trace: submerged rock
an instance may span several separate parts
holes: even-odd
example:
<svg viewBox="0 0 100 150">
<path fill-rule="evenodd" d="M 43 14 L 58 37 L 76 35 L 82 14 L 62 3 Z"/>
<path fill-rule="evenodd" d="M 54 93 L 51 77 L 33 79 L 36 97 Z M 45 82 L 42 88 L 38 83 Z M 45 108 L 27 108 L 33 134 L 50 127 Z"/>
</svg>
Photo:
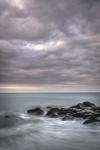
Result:
<svg viewBox="0 0 100 150">
<path fill-rule="evenodd" d="M 27 110 L 27 113 L 30 114 L 39 115 L 39 116 L 44 114 L 44 111 L 39 107 L 38 107 L 31 109 Z"/>
<path fill-rule="evenodd" d="M 11 116 L 9 115 L 4 115 L 4 118 L 7 119 L 11 118 Z"/>
<path fill-rule="evenodd" d="M 22 119 L 19 114 L 15 113 L 4 112 L 6 113 L 2 113 L 0 116 L 0 129 L 3 129 L 15 127 L 20 125 L 26 123 L 26 120 Z"/>
</svg>

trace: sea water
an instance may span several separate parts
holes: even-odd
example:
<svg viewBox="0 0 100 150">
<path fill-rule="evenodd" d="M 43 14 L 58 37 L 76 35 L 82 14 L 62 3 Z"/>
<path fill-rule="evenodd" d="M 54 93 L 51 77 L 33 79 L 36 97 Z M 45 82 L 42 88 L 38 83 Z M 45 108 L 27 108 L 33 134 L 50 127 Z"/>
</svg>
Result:
<svg viewBox="0 0 100 150">
<path fill-rule="evenodd" d="M 49 105 L 66 106 L 71 106 L 84 101 L 89 101 L 95 103 L 96 105 L 100 105 L 100 93 L 54 93 L 48 94 L 50 93 L 42 94 L 23 93 L 17 94 L 6 93 L 1 93 L 0 96 L 0 150 L 100 150 L 100 128 L 99 126 L 87 125 L 83 125 L 81 120 L 79 121 L 74 120 L 72 121 L 62 121 L 59 119 L 55 119 L 44 117 L 38 117 L 29 115 L 26 113 L 27 109 L 31 108 L 35 106 L 40 106 L 44 107 Z M 10 114 L 11 118 L 5 118 L 3 117 L 8 114 Z"/>
</svg>

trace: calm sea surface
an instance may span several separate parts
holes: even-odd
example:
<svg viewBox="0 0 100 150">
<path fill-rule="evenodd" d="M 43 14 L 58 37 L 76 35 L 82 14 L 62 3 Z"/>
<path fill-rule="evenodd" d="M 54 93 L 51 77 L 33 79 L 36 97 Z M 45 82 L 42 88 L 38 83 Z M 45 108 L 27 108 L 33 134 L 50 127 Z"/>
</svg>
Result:
<svg viewBox="0 0 100 150">
<path fill-rule="evenodd" d="M 52 119 L 44 117 L 36 117 L 27 115 L 26 112 L 27 109 L 32 108 L 32 106 L 39 106 L 56 105 L 69 106 L 74 105 L 80 102 L 87 101 L 89 101 L 95 103 L 96 105 L 100 105 L 100 93 L 78 93 L 74 94 L 70 93 L 64 94 L 66 93 L 60 94 L 27 94 L 5 94 L 1 93 L 0 96 L 0 150 L 100 150 L 100 127 L 98 126 L 88 125 L 84 125 L 83 126 L 82 121 L 62 121 L 58 119 Z M 3 118 L 4 114 L 10 114 L 12 118 L 8 119 Z"/>
<path fill-rule="evenodd" d="M 100 93 L 64 93 L 60 94 L 62 93 L 56 94 L 57 93 L 51 94 L 31 94 L 27 93 L 29 94 L 22 93 L 18 94 L 19 93 L 15 94 L 14 93 L 12 94 L 8 93 L 6 94 L 2 94 L 1 92 L 0 97 L 0 111 L 7 110 L 14 111 L 23 112 L 27 110 L 27 108 L 29 108 L 35 105 L 45 106 L 50 105 L 60 105 L 69 106 L 74 105 L 81 102 L 85 101 L 89 101 L 94 103 L 98 105 L 100 105 Z"/>
</svg>

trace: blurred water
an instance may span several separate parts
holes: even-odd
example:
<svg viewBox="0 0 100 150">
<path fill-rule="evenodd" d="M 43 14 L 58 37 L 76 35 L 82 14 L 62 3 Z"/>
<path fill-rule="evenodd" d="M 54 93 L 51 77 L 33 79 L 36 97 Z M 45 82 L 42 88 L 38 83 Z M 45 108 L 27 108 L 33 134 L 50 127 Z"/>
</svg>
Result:
<svg viewBox="0 0 100 150">
<path fill-rule="evenodd" d="M 0 150 L 100 150 L 100 127 L 98 126 L 88 125 L 84 125 L 83 126 L 82 121 L 62 121 L 58 119 L 52 119 L 44 117 L 37 117 L 28 115 L 25 113 L 26 109 L 32 107 L 32 105 L 43 105 L 41 106 L 48 105 L 73 105 L 78 103 L 79 102 L 86 100 L 96 103 L 98 106 L 100 103 L 100 94 L 89 93 L 87 94 L 0 94 L 0 111 L 1 109 L 0 118 Z M 8 111 L 11 117 L 9 118 L 4 118 L 4 117 L 6 113 L 7 115 Z"/>
</svg>

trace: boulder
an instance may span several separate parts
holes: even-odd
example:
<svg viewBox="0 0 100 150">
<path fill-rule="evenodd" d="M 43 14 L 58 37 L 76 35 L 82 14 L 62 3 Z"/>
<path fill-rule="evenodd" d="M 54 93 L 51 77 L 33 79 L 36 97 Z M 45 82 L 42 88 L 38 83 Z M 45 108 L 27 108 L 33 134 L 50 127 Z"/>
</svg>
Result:
<svg viewBox="0 0 100 150">
<path fill-rule="evenodd" d="M 74 117 L 70 115 L 67 115 L 62 118 L 60 119 L 63 121 L 69 120 L 67 121 L 72 120 L 74 119 Z"/>
<path fill-rule="evenodd" d="M 39 116 L 44 114 L 44 111 L 39 107 L 35 107 L 37 108 L 29 109 L 27 112 L 28 114 L 37 115 Z"/>
<path fill-rule="evenodd" d="M 61 108 L 58 113 L 59 116 L 65 116 L 67 113 L 67 108 Z"/>
<path fill-rule="evenodd" d="M 81 108 L 81 103 L 78 104 L 73 106 L 71 106 L 71 108 L 75 108 L 80 110 Z"/>
<path fill-rule="evenodd" d="M 96 105 L 90 102 L 86 101 L 82 103 L 82 107 L 96 107 Z"/>
<path fill-rule="evenodd" d="M 60 116 L 73 115 L 73 114 L 78 112 L 79 110 L 75 108 L 70 108 L 72 107 L 68 108 L 61 108 L 58 114 Z"/>
<path fill-rule="evenodd" d="M 93 107 L 93 111 L 98 112 L 100 113 L 100 106 L 95 106 L 97 107 Z"/>
<path fill-rule="evenodd" d="M 94 113 L 93 115 L 88 118 L 88 119 L 83 122 L 83 124 L 93 123 L 98 122 L 100 122 L 100 114 L 98 113 Z"/>
<path fill-rule="evenodd" d="M 96 105 L 90 102 L 86 101 L 85 102 L 77 104 L 77 105 L 70 107 L 72 108 L 76 108 L 82 110 L 82 109 L 86 109 L 95 108 L 96 106 Z"/>
<path fill-rule="evenodd" d="M 47 113 L 46 116 L 54 118 L 57 118 L 58 117 L 59 109 L 60 108 L 50 108 Z"/>
<path fill-rule="evenodd" d="M 78 112 L 72 115 L 77 118 L 83 118 L 84 119 L 89 117 L 93 114 L 89 112 Z"/>
<path fill-rule="evenodd" d="M 90 118 L 86 120 L 82 123 L 85 124 L 96 123 L 100 123 L 100 119 L 95 118 L 93 119 L 94 118 Z"/>
</svg>

